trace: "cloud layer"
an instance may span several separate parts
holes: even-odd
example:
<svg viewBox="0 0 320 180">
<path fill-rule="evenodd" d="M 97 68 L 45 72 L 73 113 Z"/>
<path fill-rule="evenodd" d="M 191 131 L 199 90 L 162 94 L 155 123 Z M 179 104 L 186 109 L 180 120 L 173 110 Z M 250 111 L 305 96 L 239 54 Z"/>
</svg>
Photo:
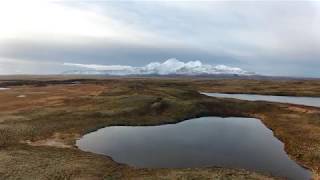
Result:
<svg viewBox="0 0 320 180">
<path fill-rule="evenodd" d="M 185 63 L 174 58 L 172 58 L 162 62 L 153 62 L 141 67 L 124 66 L 118 65 L 106 65 L 86 64 L 64 63 L 65 66 L 71 66 L 76 67 L 81 69 L 65 72 L 71 74 L 97 74 L 120 75 L 200 75 L 207 74 L 205 75 L 224 74 L 232 74 L 245 75 L 249 75 L 253 74 L 236 67 L 231 67 L 223 65 L 219 65 L 215 66 L 206 64 L 202 64 L 202 62 L 198 61 L 190 61 Z"/>
<path fill-rule="evenodd" d="M 67 69 L 58 65 L 64 62 L 68 62 L 76 64 L 111 64 L 128 65 L 134 67 L 140 67 L 153 61 L 158 61 L 172 57 L 188 61 L 200 58 L 204 64 L 222 64 L 238 67 L 261 74 L 270 75 L 303 76 L 320 77 L 320 72 L 318 68 L 320 64 L 320 1 L 296 1 L 292 2 L 282 1 L 167 1 L 140 1 L 136 0 L 124 1 L 109 0 L 105 1 L 77 1 L 61 0 L 57 1 L 41 0 L 36 0 L 21 2 L 11 1 L 0 1 L 0 59 L 9 59 L 9 61 L 0 61 L 0 74 L 28 73 L 59 73 Z"/>
</svg>

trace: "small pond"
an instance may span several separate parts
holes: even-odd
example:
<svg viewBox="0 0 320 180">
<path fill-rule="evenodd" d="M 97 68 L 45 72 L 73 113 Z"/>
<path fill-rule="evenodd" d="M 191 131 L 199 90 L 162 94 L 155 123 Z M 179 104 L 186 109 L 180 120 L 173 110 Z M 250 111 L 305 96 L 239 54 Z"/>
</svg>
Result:
<svg viewBox="0 0 320 180">
<path fill-rule="evenodd" d="M 202 94 L 213 97 L 232 98 L 243 100 L 254 101 L 263 101 L 276 102 L 293 104 L 304 105 L 309 106 L 320 107 L 320 97 L 304 97 L 284 96 L 280 96 L 264 95 L 244 94 L 235 94 L 215 93 L 200 93 Z"/>
<path fill-rule="evenodd" d="M 175 124 L 153 126 L 113 126 L 104 128 L 86 135 L 75 143 L 82 150 L 110 156 L 117 162 L 140 168 L 178 168 L 211 167 L 215 166 L 233 168 L 241 168 L 261 172 L 265 172 L 277 176 L 286 177 L 290 179 L 294 179 L 301 180 L 310 178 L 310 172 L 300 166 L 294 161 L 290 159 L 284 150 L 283 143 L 273 136 L 273 132 L 264 126 L 260 120 L 252 118 L 236 118 L 205 117 L 188 120 Z"/>
</svg>

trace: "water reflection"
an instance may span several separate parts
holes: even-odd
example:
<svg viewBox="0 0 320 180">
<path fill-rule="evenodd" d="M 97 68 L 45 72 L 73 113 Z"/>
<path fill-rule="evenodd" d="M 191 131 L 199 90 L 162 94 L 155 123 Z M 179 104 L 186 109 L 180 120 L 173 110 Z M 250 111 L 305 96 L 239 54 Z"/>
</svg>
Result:
<svg viewBox="0 0 320 180">
<path fill-rule="evenodd" d="M 259 100 L 264 101 L 275 102 L 286 103 L 302 105 L 318 107 L 320 107 L 320 98 L 318 97 L 303 97 L 283 96 L 279 96 L 263 95 L 243 94 L 233 94 L 215 93 L 202 93 L 202 94 L 213 97 L 233 98 L 237 99 L 253 101 L 257 101 Z"/>
<path fill-rule="evenodd" d="M 248 118 L 231 118 L 209 117 L 204 117 L 185 121 L 180 123 L 167 125 L 141 127 L 119 126 L 107 127 L 86 135 L 77 142 L 77 146 L 83 150 L 106 155 L 111 156 L 115 161 L 137 167 L 164 168 L 178 168 L 199 167 L 218 166 L 222 167 L 241 168 L 270 173 L 274 175 L 286 177 L 292 179 L 309 179 L 310 173 L 290 159 L 283 149 L 283 144 L 273 136 L 272 131 L 265 127 L 258 119 Z"/>
</svg>

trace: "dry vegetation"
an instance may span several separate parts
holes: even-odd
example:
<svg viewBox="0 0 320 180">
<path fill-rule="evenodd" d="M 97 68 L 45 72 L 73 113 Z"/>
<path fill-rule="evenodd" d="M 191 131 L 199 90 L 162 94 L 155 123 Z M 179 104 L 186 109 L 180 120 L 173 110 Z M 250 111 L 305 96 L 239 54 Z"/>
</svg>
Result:
<svg viewBox="0 0 320 180">
<path fill-rule="evenodd" d="M 194 80 L 194 85 L 198 87 L 201 91 L 210 92 L 233 93 L 237 93 L 260 94 L 273 95 L 300 96 L 307 96 L 320 97 L 320 80 L 276 80 L 278 81 L 272 80 L 257 80 L 235 79 L 226 79 L 224 80 Z"/>
<path fill-rule="evenodd" d="M 11 86 L 10 90 L 0 91 L 0 179 L 273 179 L 263 175 L 243 170 L 236 170 L 219 168 L 191 169 L 137 169 L 116 163 L 108 157 L 80 151 L 74 145 L 77 138 L 84 134 L 102 127 L 114 125 L 152 125 L 178 122 L 188 118 L 213 115 L 222 116 L 231 116 L 254 117 L 260 118 L 268 127 L 272 129 L 277 137 L 285 143 L 285 148 L 290 156 L 306 167 L 319 174 L 320 170 L 320 110 L 316 108 L 259 102 L 250 102 L 237 100 L 210 98 L 198 93 L 197 89 L 206 90 L 210 85 L 212 89 L 219 89 L 218 81 L 209 82 L 193 81 L 182 80 L 138 79 L 110 79 L 100 80 L 81 80 L 55 81 L 51 80 L 33 81 L 26 80 L 20 81 L 2 81 L 2 85 Z M 317 89 L 318 85 L 315 85 L 307 89 Z M 73 82 L 81 82 L 81 84 L 73 84 Z M 273 85 L 281 87 L 277 82 Z M 281 92 L 291 93 L 290 90 Z M 24 94 L 26 97 L 17 97 Z M 320 91 L 312 93 L 316 94 Z"/>
</svg>

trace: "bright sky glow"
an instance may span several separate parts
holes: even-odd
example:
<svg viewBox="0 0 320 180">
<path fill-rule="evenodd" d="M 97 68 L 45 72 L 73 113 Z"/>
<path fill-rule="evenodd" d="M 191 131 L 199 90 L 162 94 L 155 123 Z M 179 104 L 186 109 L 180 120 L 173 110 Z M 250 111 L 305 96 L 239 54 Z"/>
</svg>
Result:
<svg viewBox="0 0 320 180">
<path fill-rule="evenodd" d="M 36 0 L 24 1 L 0 0 L 0 74 L 31 73 L 60 73 L 71 68 L 63 65 L 65 63 L 106 65 L 115 67 L 122 66 L 140 67 L 154 61 L 161 62 L 171 58 L 176 58 L 185 62 L 199 60 L 203 63 L 210 65 L 224 64 L 229 66 L 236 67 L 261 74 L 274 75 L 320 77 L 320 18 L 320 1 L 258 1 L 254 2 L 232 1 L 130 1 L 78 1 L 62 0 L 58 1 Z"/>
</svg>

